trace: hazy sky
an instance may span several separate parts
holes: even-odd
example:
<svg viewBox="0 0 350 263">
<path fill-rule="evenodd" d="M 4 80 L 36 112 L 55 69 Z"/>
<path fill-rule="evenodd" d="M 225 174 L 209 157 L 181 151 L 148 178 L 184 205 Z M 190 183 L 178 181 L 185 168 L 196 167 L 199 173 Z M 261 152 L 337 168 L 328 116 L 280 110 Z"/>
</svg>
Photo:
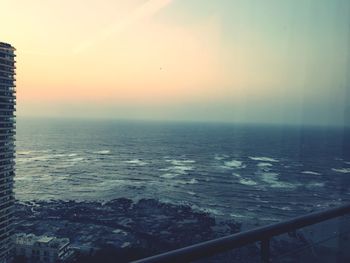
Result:
<svg viewBox="0 0 350 263">
<path fill-rule="evenodd" d="M 350 81 L 350 1 L 344 0 L 144 0 L 0 0 L 0 41 L 9 42 L 17 48 L 17 66 L 18 116 L 50 116 L 108 118 L 153 119 L 243 122 L 274 122 L 349 125 Z"/>
</svg>

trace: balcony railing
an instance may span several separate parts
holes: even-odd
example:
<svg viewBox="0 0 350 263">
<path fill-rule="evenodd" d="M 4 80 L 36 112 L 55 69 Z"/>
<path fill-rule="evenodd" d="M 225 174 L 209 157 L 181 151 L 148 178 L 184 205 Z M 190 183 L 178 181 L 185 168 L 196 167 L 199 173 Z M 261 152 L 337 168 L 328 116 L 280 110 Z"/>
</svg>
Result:
<svg viewBox="0 0 350 263">
<path fill-rule="evenodd" d="M 343 206 L 309 214 L 278 223 L 231 235 L 197 244 L 164 253 L 135 261 L 133 263 L 149 263 L 190 262 L 203 259 L 207 259 L 212 256 L 235 249 L 259 242 L 260 242 L 260 254 L 261 262 L 266 263 L 271 262 L 270 251 L 270 240 L 274 237 L 283 234 L 292 233 L 304 227 L 311 226 L 331 219 L 338 218 L 345 215 L 350 214 L 350 204 Z"/>
</svg>

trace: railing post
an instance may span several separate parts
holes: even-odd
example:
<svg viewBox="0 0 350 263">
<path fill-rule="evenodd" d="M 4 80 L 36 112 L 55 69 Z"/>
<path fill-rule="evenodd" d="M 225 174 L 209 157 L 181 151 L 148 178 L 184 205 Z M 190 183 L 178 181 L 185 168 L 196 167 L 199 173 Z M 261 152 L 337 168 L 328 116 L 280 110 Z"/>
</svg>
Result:
<svg viewBox="0 0 350 263">
<path fill-rule="evenodd" d="M 270 239 L 266 238 L 268 239 L 265 239 L 261 240 L 260 251 L 261 249 L 261 262 L 264 263 L 270 263 Z"/>
</svg>

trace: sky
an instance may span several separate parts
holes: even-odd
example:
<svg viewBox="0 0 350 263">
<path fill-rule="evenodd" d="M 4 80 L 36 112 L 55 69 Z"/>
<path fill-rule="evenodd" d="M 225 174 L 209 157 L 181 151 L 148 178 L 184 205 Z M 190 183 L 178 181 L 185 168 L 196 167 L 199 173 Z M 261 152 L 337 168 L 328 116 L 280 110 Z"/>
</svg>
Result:
<svg viewBox="0 0 350 263">
<path fill-rule="evenodd" d="M 340 0 L 156 0 L 0 0 L 0 41 L 11 43 L 17 50 L 17 116 L 133 119 L 233 122 L 248 122 L 350 126 L 350 1 Z"/>
</svg>

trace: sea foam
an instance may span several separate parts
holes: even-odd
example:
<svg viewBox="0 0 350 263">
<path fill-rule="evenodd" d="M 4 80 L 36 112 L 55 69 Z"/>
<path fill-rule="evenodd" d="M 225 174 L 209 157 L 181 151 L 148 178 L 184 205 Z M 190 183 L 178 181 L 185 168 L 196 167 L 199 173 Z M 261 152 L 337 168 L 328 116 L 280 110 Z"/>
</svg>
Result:
<svg viewBox="0 0 350 263">
<path fill-rule="evenodd" d="M 254 180 L 248 179 L 243 178 L 239 180 L 239 183 L 245 185 L 252 186 L 257 185 L 257 182 L 253 181 Z"/>
<path fill-rule="evenodd" d="M 167 178 L 173 178 L 180 175 L 184 175 L 188 174 L 188 172 L 193 170 L 194 168 L 194 166 L 190 164 L 194 164 L 195 162 L 196 161 L 187 159 L 183 160 L 173 159 L 168 159 L 165 161 L 171 164 L 171 166 L 167 166 L 169 167 L 159 169 L 160 171 L 164 171 L 168 173 L 166 173 L 160 176 L 160 177 Z"/>
<path fill-rule="evenodd" d="M 246 167 L 246 165 L 244 165 L 242 161 L 234 160 L 230 161 L 228 161 L 224 162 L 225 167 L 233 169 L 241 169 Z"/>
<path fill-rule="evenodd" d="M 148 164 L 148 163 L 143 161 L 139 159 L 131 159 L 133 160 L 125 161 L 125 163 L 136 165 L 143 166 Z"/>
<path fill-rule="evenodd" d="M 279 162 L 278 160 L 273 158 L 267 157 L 250 157 L 248 158 L 255 161 L 270 162 Z"/>
<path fill-rule="evenodd" d="M 283 182 L 278 179 L 278 173 L 263 173 L 262 175 L 262 179 L 260 179 L 266 183 L 268 183 L 270 187 L 277 188 L 294 188 L 297 186 L 295 185 L 287 182 Z"/>
<path fill-rule="evenodd" d="M 303 171 L 300 173 L 304 174 L 313 175 L 322 175 L 320 173 L 312 171 Z"/>
<path fill-rule="evenodd" d="M 214 159 L 219 161 L 229 157 L 228 155 L 222 154 L 215 154 Z"/>
<path fill-rule="evenodd" d="M 262 168 L 271 167 L 274 166 L 270 163 L 265 162 L 261 162 L 256 165 L 259 167 L 264 167 Z"/>
<path fill-rule="evenodd" d="M 350 173 L 350 168 L 332 168 L 333 171 L 340 173 L 344 173 L 345 174 Z"/>
</svg>

